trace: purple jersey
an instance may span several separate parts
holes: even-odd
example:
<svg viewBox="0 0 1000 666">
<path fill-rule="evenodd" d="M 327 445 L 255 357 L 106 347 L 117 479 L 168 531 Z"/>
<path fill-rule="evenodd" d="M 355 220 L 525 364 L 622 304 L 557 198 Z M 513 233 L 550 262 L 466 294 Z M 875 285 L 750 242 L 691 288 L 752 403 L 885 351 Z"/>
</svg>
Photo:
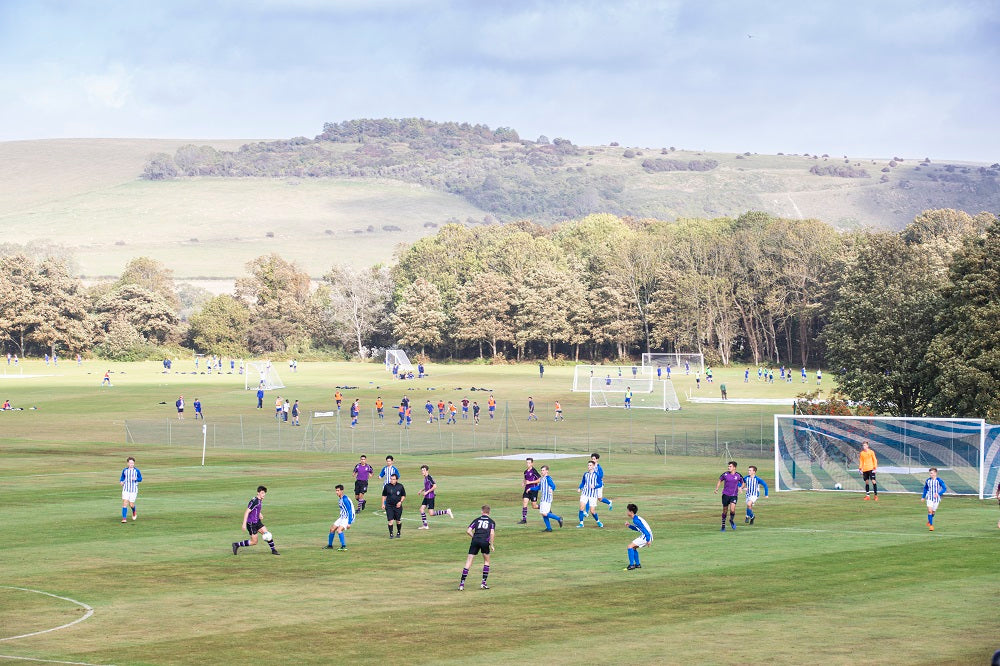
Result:
<svg viewBox="0 0 1000 666">
<path fill-rule="evenodd" d="M 530 482 L 537 482 L 541 477 L 540 473 L 533 467 L 531 468 L 527 468 L 524 472 L 524 480 Z M 538 490 L 539 486 L 538 483 L 530 483 L 526 486 L 526 490 Z"/>
<path fill-rule="evenodd" d="M 435 485 L 435 483 L 431 475 L 428 474 L 424 479 L 424 487 L 425 493 L 424 497 L 427 499 L 431 499 L 435 497 L 435 492 L 430 489 Z"/>
<path fill-rule="evenodd" d="M 262 500 L 255 495 L 248 504 L 249 514 L 247 518 L 247 524 L 249 525 L 261 522 L 261 518 L 260 518 L 262 506 Z"/>
<path fill-rule="evenodd" d="M 723 482 L 723 495 L 734 496 L 738 495 L 739 489 L 743 482 L 743 478 L 741 474 L 737 472 L 731 473 L 727 472 L 720 475 L 719 480 Z"/>
<path fill-rule="evenodd" d="M 358 481 L 368 481 L 374 469 L 368 464 L 357 463 L 355 466 L 353 471 Z"/>
</svg>

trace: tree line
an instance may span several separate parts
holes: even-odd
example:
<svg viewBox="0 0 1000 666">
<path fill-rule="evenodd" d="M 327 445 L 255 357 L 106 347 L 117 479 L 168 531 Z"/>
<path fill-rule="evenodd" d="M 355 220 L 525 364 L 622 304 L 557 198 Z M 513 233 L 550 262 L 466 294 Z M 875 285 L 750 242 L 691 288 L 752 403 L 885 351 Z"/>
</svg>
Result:
<svg viewBox="0 0 1000 666">
<path fill-rule="evenodd" d="M 253 259 L 232 293 L 213 297 L 177 288 L 170 270 L 150 258 L 133 259 L 118 280 L 85 288 L 60 257 L 36 259 L 23 254 L 0 255 L 0 325 L 6 350 L 21 354 L 84 353 L 119 359 L 156 357 L 164 344 L 219 355 L 339 353 L 362 358 L 393 344 L 433 358 L 507 360 L 548 359 L 625 361 L 648 351 L 701 351 L 712 363 L 824 367 L 835 373 L 846 394 L 881 412 L 912 415 L 935 413 L 999 416 L 1000 350 L 1000 226 L 995 215 L 936 209 L 922 213 L 902 232 L 838 232 L 820 221 L 784 219 L 753 211 L 735 218 L 685 219 L 674 222 L 600 214 L 545 227 L 527 221 L 486 227 L 451 224 L 397 252 L 391 266 L 334 266 L 317 280 L 274 253 Z"/>
</svg>

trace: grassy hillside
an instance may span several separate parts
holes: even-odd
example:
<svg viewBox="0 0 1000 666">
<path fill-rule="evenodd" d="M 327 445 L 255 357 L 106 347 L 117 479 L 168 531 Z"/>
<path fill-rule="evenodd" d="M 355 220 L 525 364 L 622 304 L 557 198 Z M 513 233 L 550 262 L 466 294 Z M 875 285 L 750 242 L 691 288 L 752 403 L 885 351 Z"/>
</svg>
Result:
<svg viewBox="0 0 1000 666">
<path fill-rule="evenodd" d="M 948 207 L 974 212 L 1000 209 L 1000 189 L 993 171 L 970 165 L 904 160 L 890 168 L 888 160 L 829 158 L 805 156 L 728 154 L 654 148 L 549 146 L 515 142 L 459 146 L 452 153 L 411 143 L 382 141 L 377 148 L 330 140 L 305 146 L 314 152 L 300 157 L 335 165 L 350 159 L 352 177 L 187 177 L 158 181 L 139 179 L 151 154 L 172 154 L 190 141 L 142 139 L 80 139 L 0 143 L 0 219 L 10 243 L 59 243 L 72 249 L 82 274 L 88 278 L 118 274 L 130 258 L 145 255 L 161 260 L 181 279 L 212 278 L 228 285 L 227 279 L 243 275 L 245 262 L 271 250 L 296 262 L 318 278 L 334 263 L 365 265 L 388 260 L 396 246 L 434 232 L 448 220 L 480 224 L 490 213 L 503 220 L 527 216 L 544 222 L 597 211 L 660 218 L 734 216 L 753 208 L 789 218 L 818 218 L 843 229 L 859 226 L 901 228 L 923 209 Z M 269 173 L 286 173 L 303 148 L 299 143 L 252 144 L 253 150 L 238 150 L 246 141 L 195 141 L 212 147 L 219 155 L 265 165 Z M 715 162 L 708 171 L 652 171 L 642 165 L 645 160 Z M 864 168 L 869 178 L 845 178 L 810 174 L 812 166 Z M 483 173 L 501 173 L 499 188 L 484 191 Z M 532 212 L 520 216 L 503 212 L 517 206 Z"/>
</svg>

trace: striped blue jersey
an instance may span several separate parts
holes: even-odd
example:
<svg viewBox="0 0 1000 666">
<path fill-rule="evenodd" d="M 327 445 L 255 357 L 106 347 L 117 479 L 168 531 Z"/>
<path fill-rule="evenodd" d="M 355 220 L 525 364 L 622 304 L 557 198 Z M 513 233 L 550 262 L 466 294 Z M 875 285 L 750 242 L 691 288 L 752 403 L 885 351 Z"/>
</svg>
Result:
<svg viewBox="0 0 1000 666">
<path fill-rule="evenodd" d="M 756 475 L 745 477 L 743 479 L 745 486 L 745 492 L 747 496 L 754 496 L 756 497 L 760 495 L 760 488 L 762 485 L 764 492 L 764 496 L 768 497 L 768 487 L 765 481 Z"/>
<path fill-rule="evenodd" d="M 348 520 L 348 524 L 352 524 L 355 517 L 354 505 L 350 498 L 346 495 L 339 498 L 339 502 L 340 518 Z"/>
<path fill-rule="evenodd" d="M 934 501 L 940 501 L 941 495 L 947 492 L 947 487 L 941 478 L 928 478 L 925 482 L 923 490 L 922 498 Z"/>
<path fill-rule="evenodd" d="M 632 517 L 632 522 L 628 526 L 630 530 L 636 531 L 640 532 L 648 543 L 653 542 L 653 537 L 650 526 L 644 519 L 637 515 Z"/>
<path fill-rule="evenodd" d="M 597 489 L 600 487 L 598 477 L 596 471 L 589 471 L 583 474 L 583 476 L 579 488 L 583 497 L 597 497 Z"/>
<path fill-rule="evenodd" d="M 540 502 L 552 503 L 554 492 L 556 485 L 551 476 L 544 476 L 540 483 L 539 495 L 538 498 Z"/>
<path fill-rule="evenodd" d="M 125 467 L 121 474 L 120 481 L 123 485 L 123 490 L 130 493 L 137 492 L 137 484 L 142 481 L 141 471 L 137 468 L 131 468 Z"/>
<path fill-rule="evenodd" d="M 395 474 L 398 480 L 400 477 L 399 470 L 393 465 L 388 465 L 383 467 L 378 476 L 384 480 L 384 485 L 388 485 L 390 483 L 390 479 L 391 475 Z"/>
<path fill-rule="evenodd" d="M 601 463 L 596 463 L 595 467 L 595 471 L 597 475 L 597 481 L 598 479 L 597 488 L 603 488 L 604 484 L 603 483 L 603 478 L 604 474 L 603 469 L 600 464 Z"/>
</svg>

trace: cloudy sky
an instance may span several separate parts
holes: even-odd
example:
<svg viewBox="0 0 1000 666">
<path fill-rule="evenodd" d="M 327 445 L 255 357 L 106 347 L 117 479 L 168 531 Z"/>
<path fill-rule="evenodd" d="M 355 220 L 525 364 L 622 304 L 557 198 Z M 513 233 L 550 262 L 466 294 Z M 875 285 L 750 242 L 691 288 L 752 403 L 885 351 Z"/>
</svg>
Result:
<svg viewBox="0 0 1000 666">
<path fill-rule="evenodd" d="M 366 117 L 420 117 L 514 127 L 524 138 L 565 137 L 576 143 L 762 152 L 815 153 L 1000 161 L 1000 3 L 993 0 L 617 0 L 169 0 L 142 2 L 131 0 L 0 0 L 0 140 L 64 137 L 273 138 L 318 135 L 324 122 Z"/>
</svg>

